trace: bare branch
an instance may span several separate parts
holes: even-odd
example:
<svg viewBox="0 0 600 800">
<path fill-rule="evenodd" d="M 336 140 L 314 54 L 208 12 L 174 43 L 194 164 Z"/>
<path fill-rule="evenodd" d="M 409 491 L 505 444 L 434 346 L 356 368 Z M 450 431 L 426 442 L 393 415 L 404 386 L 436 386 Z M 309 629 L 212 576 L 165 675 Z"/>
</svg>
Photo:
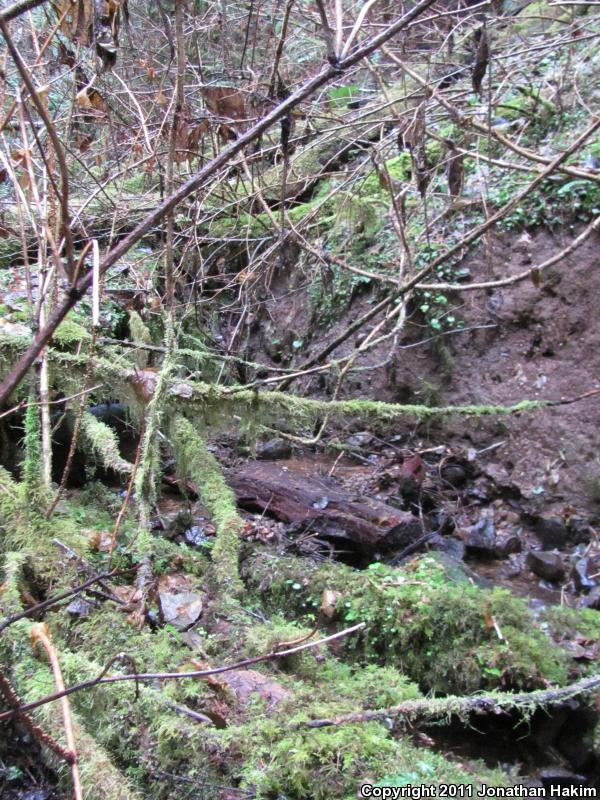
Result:
<svg viewBox="0 0 600 800">
<path fill-rule="evenodd" d="M 110 251 L 101 264 L 100 271 L 102 275 L 186 197 L 203 186 L 207 179 L 228 163 L 251 142 L 255 140 L 304 100 L 311 96 L 317 89 L 338 77 L 340 72 L 350 68 L 379 48 L 433 4 L 436 0 L 423 0 L 382 32 L 371 39 L 346 58 L 339 61 L 336 66 L 328 65 L 322 68 L 320 72 L 288 97 L 203 167 L 200 171 L 161 203 L 140 222 L 133 231 Z M 92 282 L 91 270 L 71 288 L 61 304 L 57 305 L 50 315 L 44 329 L 38 332 L 28 350 L 12 368 L 0 387 L 0 405 L 6 402 L 12 392 L 19 384 L 42 350 L 50 341 L 55 330 L 68 313 L 84 297 Z"/>
</svg>

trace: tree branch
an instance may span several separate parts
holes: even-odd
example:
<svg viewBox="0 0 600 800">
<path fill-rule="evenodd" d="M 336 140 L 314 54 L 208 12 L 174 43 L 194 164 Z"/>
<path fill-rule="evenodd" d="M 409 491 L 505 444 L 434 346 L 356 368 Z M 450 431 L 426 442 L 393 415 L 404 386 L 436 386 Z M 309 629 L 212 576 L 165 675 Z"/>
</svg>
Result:
<svg viewBox="0 0 600 800">
<path fill-rule="evenodd" d="M 0 11 L 0 22 L 8 22 L 24 13 L 37 7 L 43 4 L 47 0 L 23 0 L 14 3 L 3 11 Z"/>
<path fill-rule="evenodd" d="M 158 224 L 167 214 L 189 195 L 203 186 L 205 182 L 251 142 L 258 138 L 275 123 L 281 119 L 301 102 L 311 96 L 318 88 L 339 77 L 340 71 L 344 71 L 375 51 L 407 26 L 433 4 L 436 0 L 423 0 L 381 33 L 373 37 L 349 56 L 337 62 L 336 66 L 327 65 L 315 76 L 293 93 L 226 148 L 145 217 L 136 228 L 109 252 L 100 265 L 101 276 L 131 249 L 141 238 Z M 37 333 L 30 347 L 14 366 L 0 386 L 0 405 L 4 404 L 52 337 L 55 330 L 68 313 L 84 297 L 92 282 L 91 271 L 79 279 L 76 285 L 71 288 L 62 302 L 53 310 L 44 328 Z"/>
<path fill-rule="evenodd" d="M 579 695 L 596 690 L 600 685 L 600 676 L 594 676 L 562 688 L 535 691 L 528 693 L 515 694 L 507 693 L 490 693 L 467 697 L 449 696 L 451 697 L 416 700 L 411 700 L 389 708 L 347 714 L 334 718 L 313 720 L 294 726 L 298 728 L 302 727 L 317 728 L 399 718 L 409 721 L 420 719 L 430 721 L 438 720 L 443 717 L 457 716 L 464 717 L 474 712 L 492 714 L 502 713 L 513 709 L 526 711 L 535 707 L 558 704 Z"/>
<path fill-rule="evenodd" d="M 365 627 L 365 623 L 360 623 L 351 627 L 313 642 L 309 642 L 290 648 L 243 660 L 230 665 L 210 669 L 185 672 L 159 673 L 136 673 L 104 677 L 107 668 L 96 678 L 85 681 L 27 704 L 0 714 L 0 722 L 4 722 L 15 716 L 83 690 L 92 688 L 98 685 L 133 681 L 178 680 L 188 678 L 201 678 L 247 667 L 262 662 L 288 656 L 306 650 L 311 649 L 357 632 Z"/>
</svg>

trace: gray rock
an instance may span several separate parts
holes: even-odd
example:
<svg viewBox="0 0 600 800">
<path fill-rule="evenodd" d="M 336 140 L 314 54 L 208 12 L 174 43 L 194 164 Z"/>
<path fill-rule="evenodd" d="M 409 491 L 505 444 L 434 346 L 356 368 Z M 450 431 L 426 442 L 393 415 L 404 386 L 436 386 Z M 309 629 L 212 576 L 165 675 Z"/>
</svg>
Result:
<svg viewBox="0 0 600 800">
<path fill-rule="evenodd" d="M 184 532 L 183 537 L 185 543 L 192 547 L 203 547 L 208 538 L 203 527 L 198 525 L 193 525 Z"/>
<path fill-rule="evenodd" d="M 290 443 L 286 440 L 279 438 L 274 438 L 257 447 L 257 458 L 263 460 L 280 460 L 290 458 L 292 453 L 292 449 Z"/>
<path fill-rule="evenodd" d="M 462 538 L 465 544 L 468 555 L 473 555 L 482 557 L 493 558 L 496 541 L 496 532 L 494 522 L 492 516 L 486 516 L 481 519 L 474 525 L 467 529 Z"/>
<path fill-rule="evenodd" d="M 463 541 L 453 536 L 443 536 L 435 545 L 435 549 L 450 556 L 459 561 L 464 559 L 466 548 Z"/>
<path fill-rule="evenodd" d="M 76 597 L 67 605 L 66 610 L 69 615 L 72 619 L 77 619 L 89 617 L 93 608 L 93 605 L 83 597 Z"/>
<path fill-rule="evenodd" d="M 595 581 L 589 578 L 589 558 L 585 557 L 580 559 L 573 565 L 570 576 L 573 581 L 577 591 L 586 591 L 593 588 L 596 584 Z"/>
<path fill-rule="evenodd" d="M 200 618 L 203 607 L 203 602 L 201 597 L 197 594 L 193 592 L 169 593 L 171 592 L 159 592 L 159 600 L 163 618 L 166 624 L 171 624 L 180 631 L 184 631 L 188 629 Z"/>
<path fill-rule="evenodd" d="M 346 444 L 350 447 L 366 447 L 374 443 L 374 436 L 367 431 L 362 431 L 356 433 L 351 436 L 346 440 Z"/>
<path fill-rule="evenodd" d="M 564 579 L 566 573 L 566 569 L 564 563 L 558 554 L 544 551 L 535 551 L 531 550 L 527 555 L 526 563 L 530 570 L 539 577 L 552 582 L 557 582 Z"/>
</svg>

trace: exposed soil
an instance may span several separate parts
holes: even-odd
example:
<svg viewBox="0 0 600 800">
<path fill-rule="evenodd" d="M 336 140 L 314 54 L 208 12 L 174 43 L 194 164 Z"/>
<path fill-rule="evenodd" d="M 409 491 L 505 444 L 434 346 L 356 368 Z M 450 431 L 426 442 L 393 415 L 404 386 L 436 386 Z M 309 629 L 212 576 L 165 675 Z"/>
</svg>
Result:
<svg viewBox="0 0 600 800">
<path fill-rule="evenodd" d="M 454 316 L 465 321 L 465 332 L 439 337 L 420 346 L 414 345 L 433 336 L 417 311 L 411 315 L 395 353 L 387 365 L 376 367 L 390 356 L 388 342 L 362 356 L 360 364 L 374 369 L 351 374 L 343 387 L 343 396 L 356 396 L 398 402 L 428 402 L 438 405 L 477 403 L 510 405 L 524 399 L 571 397 L 600 386 L 600 337 L 595 298 L 600 290 L 600 273 L 597 269 L 599 237 L 595 236 L 543 276 L 540 289 L 528 282 L 494 290 L 466 292 L 455 298 Z M 566 503 L 596 517 L 600 510 L 600 469 L 597 397 L 573 405 L 516 416 L 445 421 L 441 427 L 411 429 L 401 420 L 392 433 L 404 433 L 403 445 L 416 448 L 427 442 L 462 448 L 498 446 L 481 457 L 505 480 L 514 483 L 546 512 L 561 513 Z M 295 269 L 290 276 L 276 276 L 267 308 L 268 321 L 250 340 L 249 357 L 269 358 L 273 340 L 299 339 L 308 342 L 289 365 L 300 364 L 315 354 L 369 308 L 374 299 L 370 293 L 356 297 L 338 321 L 329 328 L 314 324 L 304 278 Z M 460 268 L 468 268 L 473 281 L 495 280 L 523 271 L 532 259 L 539 263 L 566 245 L 574 234 L 568 230 L 531 232 L 531 243 L 525 254 L 514 233 L 491 237 L 465 258 Z M 327 397 L 329 388 L 323 377 L 311 377 L 298 387 L 311 396 Z M 339 347 L 334 356 L 350 354 L 364 333 L 360 332 Z M 440 354 L 440 342 L 448 349 L 452 363 Z"/>
</svg>

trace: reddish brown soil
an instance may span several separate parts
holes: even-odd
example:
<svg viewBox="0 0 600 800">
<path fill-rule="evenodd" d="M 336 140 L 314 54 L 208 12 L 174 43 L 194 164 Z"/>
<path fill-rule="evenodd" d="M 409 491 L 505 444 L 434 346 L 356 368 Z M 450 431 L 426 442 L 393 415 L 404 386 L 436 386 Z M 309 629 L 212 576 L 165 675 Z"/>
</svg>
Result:
<svg viewBox="0 0 600 800">
<path fill-rule="evenodd" d="M 431 402 L 444 405 L 476 403 L 509 405 L 527 399 L 571 397 L 600 386 L 600 330 L 596 306 L 600 291 L 600 249 L 597 235 L 545 274 L 538 289 L 529 281 L 490 291 L 467 291 L 455 296 L 455 316 L 465 321 L 467 331 L 408 348 L 433 334 L 416 313 L 411 315 L 390 364 L 350 375 L 344 387 L 344 395 L 400 402 Z M 501 416 L 476 419 L 457 418 L 426 430 L 399 421 L 397 432 L 406 433 L 405 445 L 417 447 L 428 441 L 460 448 L 484 448 L 502 441 L 503 445 L 481 456 L 499 476 L 516 484 L 545 511 L 559 512 L 567 503 L 596 518 L 600 512 L 599 396 L 575 404 L 511 417 Z M 296 269 L 291 277 L 276 275 L 260 333 L 251 339 L 249 356 L 268 360 L 273 340 L 293 337 L 307 342 L 293 362 L 300 365 L 369 308 L 374 296 L 366 294 L 356 297 L 342 317 L 332 327 L 319 326 L 312 320 L 305 279 Z M 493 280 L 523 271 L 528 259 L 515 243 L 517 234 L 490 237 L 463 261 L 474 281 Z M 531 255 L 538 264 L 566 245 L 574 234 L 566 230 L 553 233 L 543 230 L 532 233 Z M 320 376 L 293 387 L 313 396 L 328 397 L 328 383 Z M 389 355 L 389 342 L 368 353 L 358 364 L 364 366 L 381 364 Z M 340 357 L 355 349 L 357 336 L 353 336 L 334 353 Z M 449 370 L 440 354 L 439 341 L 446 346 L 453 359 Z"/>
</svg>

